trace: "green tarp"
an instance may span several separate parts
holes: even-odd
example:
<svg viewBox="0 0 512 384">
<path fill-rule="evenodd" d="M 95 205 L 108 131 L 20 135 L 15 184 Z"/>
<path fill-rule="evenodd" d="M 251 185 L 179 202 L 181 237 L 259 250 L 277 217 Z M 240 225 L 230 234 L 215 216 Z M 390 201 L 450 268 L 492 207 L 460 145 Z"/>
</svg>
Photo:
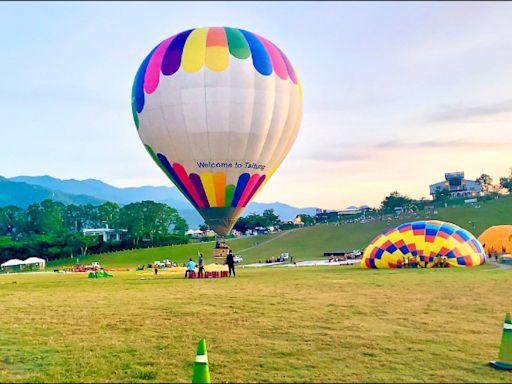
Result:
<svg viewBox="0 0 512 384">
<path fill-rule="evenodd" d="M 89 278 L 98 278 L 113 277 L 112 275 L 102 270 L 101 270 L 97 272 L 89 272 L 88 277 Z"/>
</svg>

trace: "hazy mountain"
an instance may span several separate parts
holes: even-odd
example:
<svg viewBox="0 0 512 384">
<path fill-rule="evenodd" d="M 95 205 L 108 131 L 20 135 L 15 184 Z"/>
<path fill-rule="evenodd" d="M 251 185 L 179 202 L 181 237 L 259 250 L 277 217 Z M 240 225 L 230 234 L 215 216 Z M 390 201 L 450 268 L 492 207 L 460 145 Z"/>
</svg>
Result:
<svg viewBox="0 0 512 384">
<path fill-rule="evenodd" d="M 151 200 L 165 203 L 177 209 L 187 222 L 191 228 L 196 228 L 205 221 L 202 218 L 176 187 L 162 186 L 158 187 L 150 186 L 119 188 L 95 179 L 77 180 L 73 179 L 63 180 L 49 176 L 19 176 L 8 179 L 1 178 L 10 185 L 4 194 L 0 188 L 0 205 L 6 205 L 11 204 L 25 207 L 30 204 L 49 198 L 67 203 L 82 204 L 100 204 L 106 201 L 116 202 L 122 205 L 145 200 Z M 272 209 L 283 220 L 291 220 L 298 214 L 302 213 L 314 215 L 316 208 L 298 208 L 278 202 L 272 203 L 265 203 L 251 202 L 245 211 L 245 214 L 253 213 L 262 214 L 265 209 Z"/>
<path fill-rule="evenodd" d="M 162 186 L 158 187 L 150 186 L 121 188 L 115 187 L 96 179 L 76 180 L 75 179 L 63 180 L 47 176 L 18 176 L 10 179 L 12 181 L 18 181 L 40 186 L 59 191 L 71 194 L 80 194 L 93 196 L 106 201 L 116 202 L 123 205 L 132 202 L 147 200 L 159 201 L 164 201 L 168 204 L 176 208 L 187 208 L 192 207 L 176 188 Z"/>
<path fill-rule="evenodd" d="M 88 204 L 98 205 L 104 202 L 104 200 L 82 194 L 70 194 L 60 191 L 51 189 L 36 185 L 33 185 L 21 182 L 13 182 L 0 176 L 0 206 L 14 205 L 24 208 L 33 203 L 38 203 L 46 199 L 50 199 L 67 204 L 75 204 L 79 205 Z"/>
<path fill-rule="evenodd" d="M 269 209 L 273 209 L 275 214 L 279 216 L 281 220 L 292 220 L 299 214 L 306 214 L 314 216 L 316 212 L 316 208 L 313 207 L 301 208 L 294 207 L 280 202 L 268 203 L 251 202 L 246 209 L 244 213 L 247 214 L 251 213 L 262 214 L 264 210 Z"/>
</svg>

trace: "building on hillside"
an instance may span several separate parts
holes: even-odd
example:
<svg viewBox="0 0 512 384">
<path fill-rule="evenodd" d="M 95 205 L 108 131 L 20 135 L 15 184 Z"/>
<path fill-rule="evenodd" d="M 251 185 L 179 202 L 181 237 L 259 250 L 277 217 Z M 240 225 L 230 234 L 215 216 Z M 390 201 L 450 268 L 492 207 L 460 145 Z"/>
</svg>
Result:
<svg viewBox="0 0 512 384">
<path fill-rule="evenodd" d="M 354 206 L 350 206 L 338 212 L 339 215 L 353 215 L 362 213 L 362 209 L 359 207 Z"/>
<path fill-rule="evenodd" d="M 83 229 L 82 234 L 89 236 L 98 236 L 102 238 L 104 242 L 113 241 L 120 241 L 126 238 L 129 232 L 125 229 L 114 229 L 108 228 L 107 224 L 105 228 L 87 229 Z"/>
<path fill-rule="evenodd" d="M 429 192 L 434 200 L 437 194 L 447 190 L 450 198 L 469 197 L 474 197 L 482 195 L 482 186 L 477 180 L 468 180 L 464 178 L 464 172 L 453 172 L 451 173 L 445 173 L 445 180 L 431 185 L 429 187 Z"/>
</svg>

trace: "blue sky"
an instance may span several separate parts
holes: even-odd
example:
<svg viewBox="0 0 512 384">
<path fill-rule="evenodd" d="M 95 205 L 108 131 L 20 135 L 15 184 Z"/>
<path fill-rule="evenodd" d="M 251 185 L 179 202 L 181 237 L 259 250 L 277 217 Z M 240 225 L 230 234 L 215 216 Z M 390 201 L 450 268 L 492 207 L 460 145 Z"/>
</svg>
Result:
<svg viewBox="0 0 512 384">
<path fill-rule="evenodd" d="M 4 3 L 0 4 L 3 21 L 0 28 L 2 86 L 0 90 L 0 117 L 3 124 L 0 146 L 1 176 L 48 174 L 60 178 L 97 178 L 118 186 L 171 185 L 142 148 L 131 117 L 130 95 L 133 78 L 142 60 L 157 43 L 179 31 L 200 26 L 232 26 L 251 30 L 271 40 L 284 51 L 294 64 L 301 78 L 304 91 L 304 116 L 301 131 L 288 157 L 257 197 L 256 201 L 280 201 L 299 206 L 318 206 L 340 208 L 353 204 L 378 204 L 387 193 L 397 190 L 417 198 L 428 195 L 428 184 L 441 180 L 445 171 L 464 170 L 468 178 L 476 178 L 484 171 L 497 180 L 512 167 L 511 151 L 512 139 L 512 4 L 504 2 L 377 2 L 168 2 Z"/>
</svg>

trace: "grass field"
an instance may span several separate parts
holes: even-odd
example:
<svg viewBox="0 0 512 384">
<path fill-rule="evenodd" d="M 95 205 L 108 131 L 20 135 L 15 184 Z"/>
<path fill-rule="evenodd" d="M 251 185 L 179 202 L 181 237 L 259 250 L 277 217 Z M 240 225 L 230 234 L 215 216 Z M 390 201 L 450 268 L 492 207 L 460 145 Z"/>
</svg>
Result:
<svg viewBox="0 0 512 384">
<path fill-rule="evenodd" d="M 472 269 L 362 270 L 356 266 L 279 268 L 237 268 L 237 279 L 189 280 L 162 274 L 156 276 L 130 272 L 115 273 L 112 279 L 87 279 L 84 274 L 17 274 L 0 276 L 0 382 L 147 382 L 186 382 L 190 380 L 196 345 L 201 337 L 206 336 L 213 382 L 511 382 L 511 373 L 495 371 L 486 364 L 497 357 L 504 314 L 511 310 L 510 289 L 512 270 L 487 265 Z M 288 251 L 295 259 L 316 259 L 325 251 L 364 248 L 375 235 L 392 225 L 413 219 L 409 217 L 389 222 L 379 221 L 364 224 L 322 225 L 272 235 L 230 240 L 231 248 L 244 256 L 244 262 L 253 262 Z M 210 264 L 213 242 L 88 256 L 80 262 L 100 261 L 105 267 L 130 267 L 167 258 L 181 263 L 201 251 Z M 511 223 L 512 198 L 484 203 L 479 209 L 471 206 L 440 209 L 432 218 L 449 221 L 465 227 L 477 235 L 490 225 Z M 52 264 L 50 268 L 72 262 L 69 258 Z"/>
<path fill-rule="evenodd" d="M 175 262 L 182 263 L 186 262 L 191 257 L 197 261 L 197 255 L 199 251 L 205 255 L 207 263 L 216 262 L 212 255 L 213 252 L 214 242 L 208 242 L 206 243 L 191 243 L 183 245 L 141 249 L 94 255 L 89 255 L 83 258 L 79 258 L 80 262 L 86 264 L 95 261 L 99 261 L 103 267 L 135 267 L 140 264 L 152 263 L 157 260 L 169 259 Z M 254 246 L 258 243 L 262 243 L 271 239 L 277 235 L 269 234 L 250 237 L 228 240 L 228 243 L 235 253 Z M 63 259 L 52 261 L 48 264 L 48 270 L 65 265 L 73 265 L 76 261 L 76 257 L 72 259 Z"/>
<path fill-rule="evenodd" d="M 438 213 L 428 216 L 422 211 L 418 217 L 404 217 L 396 220 L 386 221 L 376 221 L 364 224 L 342 224 L 338 226 L 324 224 L 293 231 L 276 238 L 280 235 L 268 235 L 230 240 L 229 243 L 236 254 L 241 254 L 244 258 L 244 263 L 264 262 L 267 257 L 278 256 L 283 252 L 288 252 L 297 260 L 322 257 L 324 251 L 338 251 L 358 249 L 364 249 L 375 236 L 391 226 L 395 226 L 403 222 L 421 219 L 432 219 L 449 221 L 467 229 L 476 236 L 490 226 L 500 224 L 512 224 L 512 198 L 502 198 L 502 199 L 481 203 L 479 209 L 472 206 L 460 206 L 437 209 Z M 197 260 L 197 251 L 202 252 L 206 259 L 206 263 L 219 262 L 213 259 L 212 255 L 214 243 L 196 243 L 179 246 L 155 248 L 88 256 L 79 260 L 83 263 L 88 263 L 99 260 L 104 267 L 134 267 L 140 264 L 151 263 L 157 260 L 169 259 L 181 263 L 186 262 L 190 256 Z M 48 268 L 74 263 L 76 259 L 64 259 L 49 263 Z"/>
<path fill-rule="evenodd" d="M 212 380 L 218 382 L 511 382 L 511 373 L 497 371 L 487 366 L 488 361 L 497 357 L 504 313 L 511 310 L 510 287 L 511 271 L 487 265 L 472 269 L 422 270 L 362 270 L 354 266 L 246 269 L 238 268 L 236 279 L 192 280 L 162 276 L 142 276 L 135 272 L 116 273 L 112 279 L 90 280 L 83 274 L 24 274 L 0 276 L 0 313 L 2 328 L 0 335 L 0 382 L 88 382 L 189 381 L 197 341 L 206 336 Z"/>
</svg>

